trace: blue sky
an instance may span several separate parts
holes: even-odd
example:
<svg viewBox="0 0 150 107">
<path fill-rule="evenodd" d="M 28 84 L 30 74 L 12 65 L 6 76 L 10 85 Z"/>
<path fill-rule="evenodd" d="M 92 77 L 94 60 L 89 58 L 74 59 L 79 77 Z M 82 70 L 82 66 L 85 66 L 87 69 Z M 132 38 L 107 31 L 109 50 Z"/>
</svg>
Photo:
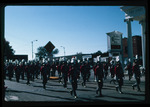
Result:
<svg viewBox="0 0 150 107">
<path fill-rule="evenodd" d="M 5 37 L 10 43 L 10 44 L 15 51 L 15 54 L 27 54 L 29 60 L 32 59 L 32 50 L 31 41 L 36 40 L 37 38 L 38 42 L 34 42 L 34 53 L 36 53 L 39 46 L 44 46 L 50 40 L 55 46 L 55 47 L 59 49 L 59 54 L 54 56 L 63 56 L 64 54 L 63 48 L 59 46 L 65 46 L 66 55 L 76 54 L 77 52 L 88 53 L 93 53 L 99 50 L 103 52 L 107 52 L 107 37 L 106 33 L 111 32 L 115 30 L 123 33 L 123 37 L 127 37 L 126 23 L 124 22 L 125 14 L 124 12 L 120 10 L 120 6 L 6 6 L 5 9 Z M 141 35 L 141 26 L 138 21 L 132 21 L 132 35 Z"/>
</svg>

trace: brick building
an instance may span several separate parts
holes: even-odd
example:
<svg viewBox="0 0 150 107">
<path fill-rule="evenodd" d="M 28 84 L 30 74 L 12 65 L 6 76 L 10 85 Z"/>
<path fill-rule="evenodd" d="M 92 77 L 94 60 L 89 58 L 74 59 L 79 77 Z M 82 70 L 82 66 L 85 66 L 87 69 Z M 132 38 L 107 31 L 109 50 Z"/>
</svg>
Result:
<svg viewBox="0 0 150 107">
<path fill-rule="evenodd" d="M 137 54 L 140 59 L 142 56 L 142 49 L 141 40 L 141 36 L 137 35 L 133 36 L 132 35 L 132 40 L 133 52 L 133 56 L 134 58 Z M 127 38 L 123 38 L 122 43 L 123 41 L 123 54 L 124 58 L 127 58 L 128 56 L 128 51 L 127 42 Z"/>
</svg>

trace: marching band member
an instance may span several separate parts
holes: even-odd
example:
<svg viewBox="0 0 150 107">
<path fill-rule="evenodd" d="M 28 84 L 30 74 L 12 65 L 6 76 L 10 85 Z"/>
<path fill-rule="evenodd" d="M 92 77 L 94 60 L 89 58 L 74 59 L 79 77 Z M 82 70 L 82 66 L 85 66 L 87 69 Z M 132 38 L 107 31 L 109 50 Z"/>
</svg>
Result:
<svg viewBox="0 0 150 107">
<path fill-rule="evenodd" d="M 116 80 L 118 83 L 118 85 L 116 87 L 116 91 L 119 91 L 120 94 L 122 94 L 122 90 L 123 80 L 124 75 L 122 66 L 121 65 L 120 61 L 118 61 L 115 69 L 116 79 Z"/>
<path fill-rule="evenodd" d="M 100 60 L 97 64 L 97 68 L 96 66 L 95 71 L 97 81 L 98 87 L 96 91 L 96 94 L 100 93 L 99 94 L 99 96 L 102 96 L 102 91 L 101 90 L 103 86 L 103 81 L 104 75 L 103 70 L 103 66 Z"/>
<path fill-rule="evenodd" d="M 135 61 L 132 68 L 136 81 L 136 82 L 133 86 L 132 84 L 133 90 L 136 85 L 139 92 L 140 91 L 141 91 L 139 84 L 140 86 L 140 77 L 141 75 L 139 67 L 138 62 L 136 59 Z"/>
<path fill-rule="evenodd" d="M 69 68 L 70 73 L 70 77 L 71 81 L 72 89 L 70 92 L 71 95 L 74 94 L 74 98 L 77 98 L 76 89 L 77 91 L 77 84 L 78 70 L 78 65 L 76 60 L 73 60 L 73 65 L 72 63 L 70 70 Z"/>
</svg>

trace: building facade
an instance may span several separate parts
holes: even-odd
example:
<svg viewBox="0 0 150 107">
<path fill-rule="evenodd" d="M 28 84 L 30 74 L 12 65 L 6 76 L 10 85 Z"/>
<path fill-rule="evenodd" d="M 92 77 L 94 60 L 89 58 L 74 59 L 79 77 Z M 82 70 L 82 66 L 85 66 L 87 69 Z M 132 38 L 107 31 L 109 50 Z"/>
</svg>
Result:
<svg viewBox="0 0 150 107">
<path fill-rule="evenodd" d="M 28 61 L 28 55 L 14 55 L 12 59 L 14 61 L 15 60 L 19 60 L 20 61 L 24 59 L 26 61 Z"/>
<path fill-rule="evenodd" d="M 142 49 L 141 36 L 137 35 L 133 36 L 132 35 L 132 39 L 133 53 L 133 59 L 134 59 L 138 56 L 139 59 L 142 59 Z M 122 43 L 123 41 L 123 54 L 124 60 L 127 60 L 128 58 L 128 51 L 127 38 L 123 38 Z M 142 61 L 141 62 L 142 64 Z"/>
</svg>

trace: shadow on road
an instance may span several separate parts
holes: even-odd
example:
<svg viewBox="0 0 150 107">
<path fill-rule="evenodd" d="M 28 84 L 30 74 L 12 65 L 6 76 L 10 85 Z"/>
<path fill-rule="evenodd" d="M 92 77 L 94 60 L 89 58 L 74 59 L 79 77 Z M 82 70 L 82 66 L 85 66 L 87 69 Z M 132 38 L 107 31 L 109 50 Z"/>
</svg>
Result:
<svg viewBox="0 0 150 107">
<path fill-rule="evenodd" d="M 9 92 L 24 93 L 25 93 L 37 95 L 49 97 L 55 98 L 62 99 L 70 101 L 74 101 L 74 99 L 62 97 L 54 95 L 55 96 L 49 95 L 48 95 L 37 93 L 24 91 L 19 91 L 13 90 L 9 90 Z M 31 100 L 30 99 L 30 101 L 31 101 Z"/>
<path fill-rule="evenodd" d="M 118 100 L 115 101 L 119 101 L 123 99 L 123 100 L 127 100 L 138 101 L 142 101 L 136 98 L 126 97 L 123 96 L 121 97 L 114 96 L 104 95 L 104 97 L 108 97 L 118 99 Z M 110 98 L 108 98 L 108 99 L 109 99 Z"/>
</svg>

